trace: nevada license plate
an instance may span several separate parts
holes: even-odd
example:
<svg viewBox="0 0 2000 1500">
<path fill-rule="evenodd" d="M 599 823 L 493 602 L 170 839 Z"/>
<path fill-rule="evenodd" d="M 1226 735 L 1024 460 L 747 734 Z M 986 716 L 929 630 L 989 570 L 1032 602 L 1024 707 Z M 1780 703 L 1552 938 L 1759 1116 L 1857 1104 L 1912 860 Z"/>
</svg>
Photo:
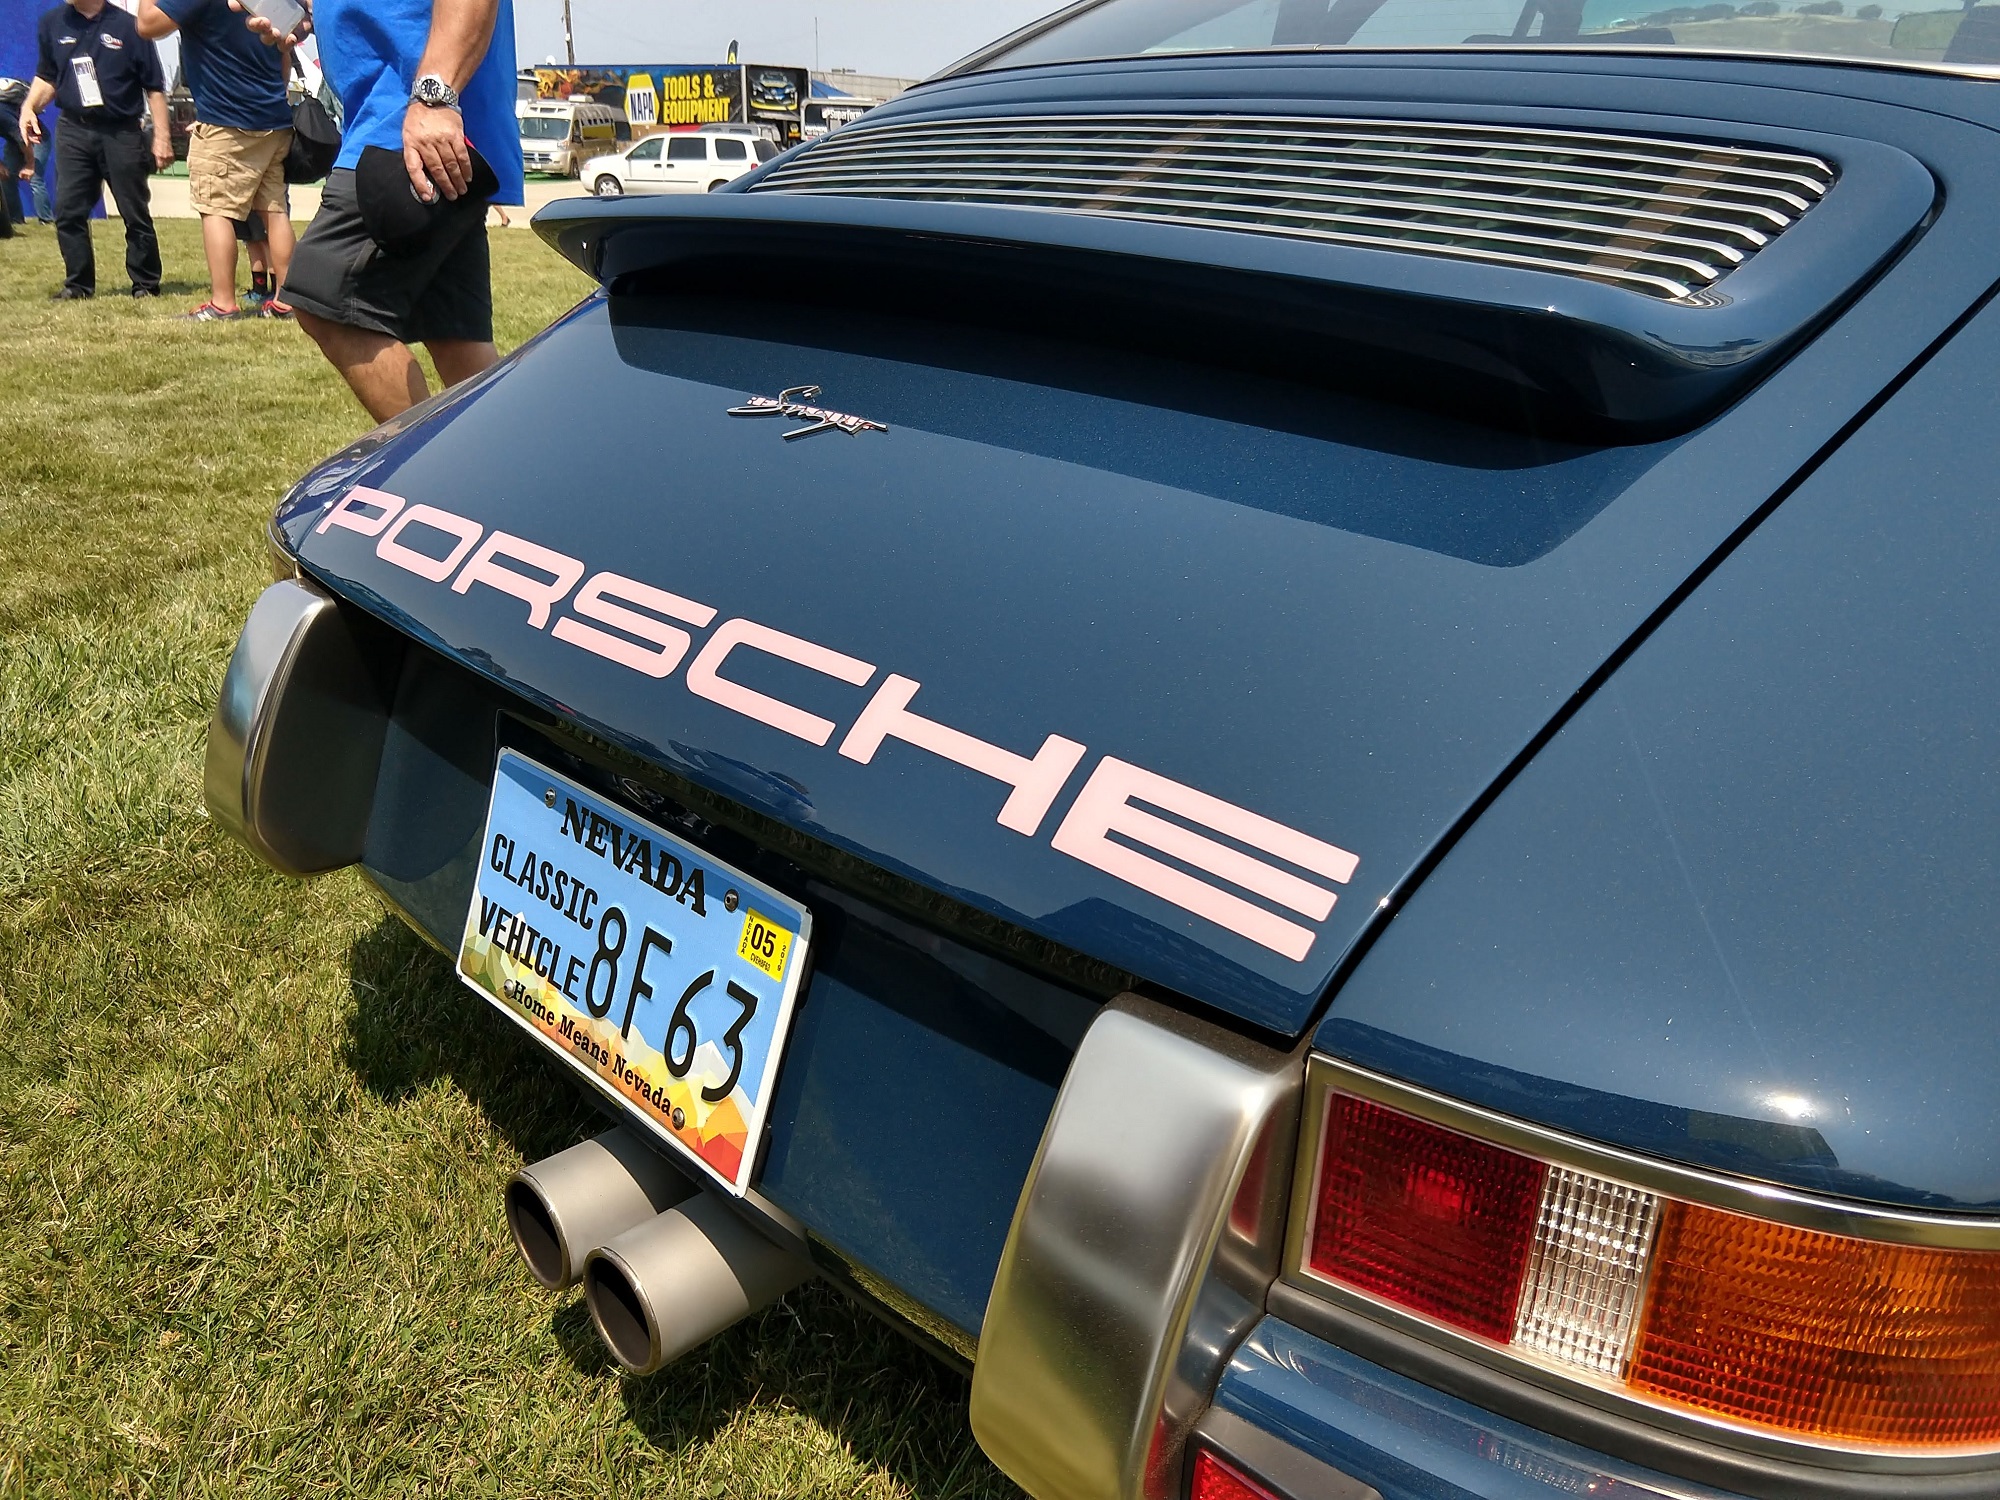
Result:
<svg viewBox="0 0 2000 1500">
<path fill-rule="evenodd" d="M 499 755 L 478 873 L 458 959 L 459 976 L 735 1193 L 748 1188 L 810 937 L 810 914 L 796 902 L 512 750 Z"/>
</svg>

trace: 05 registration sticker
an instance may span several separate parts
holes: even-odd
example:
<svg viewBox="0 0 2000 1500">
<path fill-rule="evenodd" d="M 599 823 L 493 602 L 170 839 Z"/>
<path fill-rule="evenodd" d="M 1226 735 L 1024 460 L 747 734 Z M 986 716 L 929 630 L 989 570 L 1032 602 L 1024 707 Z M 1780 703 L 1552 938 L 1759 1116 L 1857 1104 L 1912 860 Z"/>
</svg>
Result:
<svg viewBox="0 0 2000 1500">
<path fill-rule="evenodd" d="M 458 958 L 459 976 L 730 1190 L 740 1193 L 749 1186 L 810 937 L 810 914 L 802 905 L 515 751 L 500 752 L 475 886 Z"/>
<path fill-rule="evenodd" d="M 774 919 L 752 909 L 747 915 L 737 950 L 739 956 L 771 977 L 778 978 L 784 973 L 792 940 L 791 933 Z"/>
</svg>

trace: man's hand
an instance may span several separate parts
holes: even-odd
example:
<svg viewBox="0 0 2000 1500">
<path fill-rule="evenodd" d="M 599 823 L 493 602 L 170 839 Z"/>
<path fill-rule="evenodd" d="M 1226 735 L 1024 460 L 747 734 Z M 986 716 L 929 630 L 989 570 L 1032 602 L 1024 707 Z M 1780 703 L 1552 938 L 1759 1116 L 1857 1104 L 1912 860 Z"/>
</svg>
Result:
<svg viewBox="0 0 2000 1500">
<path fill-rule="evenodd" d="M 56 91 L 54 85 L 45 79 L 38 77 L 30 84 L 28 96 L 20 109 L 20 138 L 32 160 L 35 148 L 45 137 L 39 117 L 40 112 L 54 99 Z"/>
<path fill-rule="evenodd" d="M 405 164 L 415 191 L 422 201 L 432 202 L 437 190 L 454 200 L 467 193 L 471 179 L 471 157 L 460 111 L 411 103 L 404 121 Z M 434 75 L 458 91 L 468 87 L 488 49 L 497 19 L 499 0 L 431 0 L 431 30 L 413 76 L 418 79 Z"/>
<path fill-rule="evenodd" d="M 405 164 L 415 193 L 426 204 L 435 200 L 438 191 L 454 201 L 466 192 L 471 180 L 471 158 L 464 132 L 463 119 L 459 111 L 412 102 L 406 113 L 403 133 Z"/>
<path fill-rule="evenodd" d="M 164 92 L 154 91 L 148 93 L 146 97 L 152 124 L 152 154 L 157 170 L 165 170 L 174 160 L 167 102 Z"/>
<path fill-rule="evenodd" d="M 246 10 L 243 0 L 228 0 L 229 9 L 246 16 L 246 27 L 267 46 L 295 45 L 313 32 L 313 24 L 311 0 L 299 0 L 305 11 L 305 16 L 289 34 L 281 34 L 271 22 Z"/>
</svg>

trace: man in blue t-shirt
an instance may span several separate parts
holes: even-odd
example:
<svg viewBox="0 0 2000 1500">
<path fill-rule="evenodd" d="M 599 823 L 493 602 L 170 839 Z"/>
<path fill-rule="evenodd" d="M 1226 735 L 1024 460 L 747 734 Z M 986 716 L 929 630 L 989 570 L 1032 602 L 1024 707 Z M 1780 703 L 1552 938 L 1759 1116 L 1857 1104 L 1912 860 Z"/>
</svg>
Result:
<svg viewBox="0 0 2000 1500">
<path fill-rule="evenodd" d="M 283 168 L 292 142 L 291 112 L 286 92 L 288 52 L 259 44 L 224 0 L 139 0 L 138 32 L 154 40 L 180 32 L 182 72 L 197 112 L 188 152 L 191 205 L 202 220 L 204 249 L 211 280 L 209 299 L 187 317 L 200 322 L 233 321 L 244 314 L 236 295 L 238 227 L 257 217 L 263 225 L 262 242 L 252 241 L 254 311 L 273 318 L 289 316 L 289 309 L 271 296 L 290 263 L 294 240 Z"/>
<path fill-rule="evenodd" d="M 323 193 L 321 209 L 298 244 L 283 294 L 304 327 L 376 420 L 386 420 L 428 395 L 426 379 L 409 345 L 423 342 L 447 385 L 471 377 L 495 363 L 489 250 L 486 235 L 486 203 L 520 204 L 524 186 L 518 133 L 512 0 L 317 0 L 306 23 L 317 35 L 322 66 L 340 99 L 344 121 L 343 148 Z M 356 185 L 356 169 L 369 146 L 401 155 L 412 192 L 424 201 L 446 200 L 418 242 L 397 241 L 393 253 L 370 233 Z M 470 147 L 476 148 L 499 181 L 490 200 L 473 198 Z M 263 40 L 281 41 L 270 24 L 252 15 L 246 22 Z"/>
</svg>

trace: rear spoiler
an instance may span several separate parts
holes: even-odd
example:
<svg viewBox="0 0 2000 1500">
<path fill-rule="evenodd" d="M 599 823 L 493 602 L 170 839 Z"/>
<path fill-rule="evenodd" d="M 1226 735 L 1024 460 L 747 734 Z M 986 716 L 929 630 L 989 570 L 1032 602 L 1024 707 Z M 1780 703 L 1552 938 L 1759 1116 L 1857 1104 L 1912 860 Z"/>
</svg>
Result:
<svg viewBox="0 0 2000 1500">
<path fill-rule="evenodd" d="M 1250 367 L 1445 408 L 1485 422 L 1629 443 L 1685 431 L 1726 407 L 1848 302 L 1928 220 L 1938 192 L 1930 173 L 1903 152 L 1871 141 L 1824 141 L 1841 174 L 1821 203 L 1714 292 L 1673 303 L 1577 277 L 1414 254 L 1040 209 L 755 190 L 767 171 L 710 195 L 551 202 L 532 221 L 546 242 L 613 292 L 703 289 L 1019 326 L 1025 319 L 1068 337 L 1138 343 L 1184 357 Z"/>
</svg>

